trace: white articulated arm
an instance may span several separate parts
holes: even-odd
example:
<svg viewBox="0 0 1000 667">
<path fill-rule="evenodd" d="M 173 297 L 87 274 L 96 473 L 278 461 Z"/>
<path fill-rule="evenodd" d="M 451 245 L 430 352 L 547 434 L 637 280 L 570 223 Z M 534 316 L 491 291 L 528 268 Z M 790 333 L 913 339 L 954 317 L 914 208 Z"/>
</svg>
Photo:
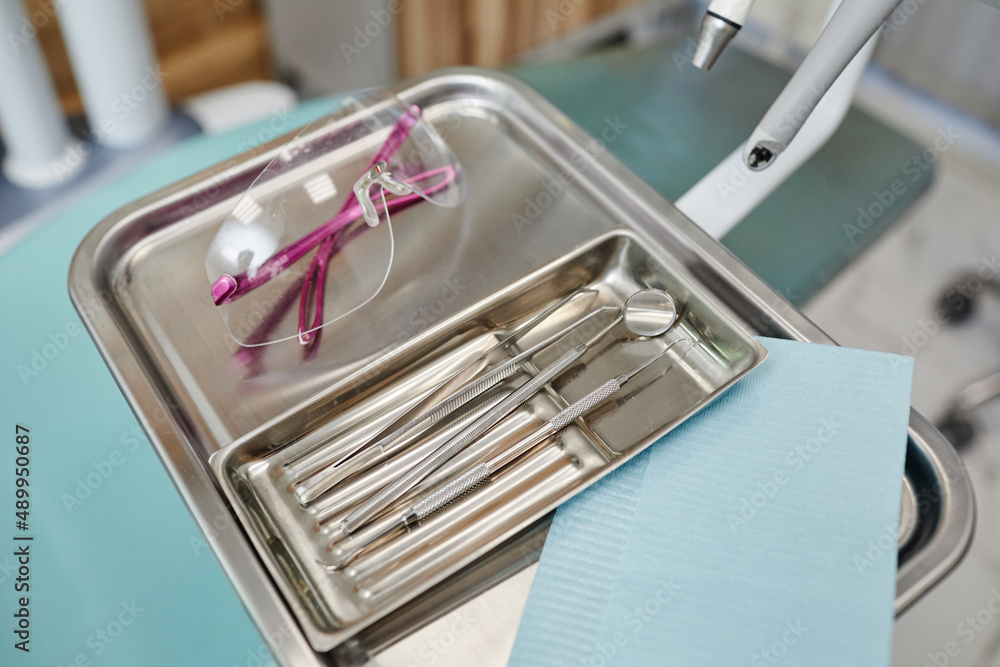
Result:
<svg viewBox="0 0 1000 667">
<path fill-rule="evenodd" d="M 793 141 L 783 150 L 781 158 L 762 170 L 751 170 L 745 159 L 746 144 L 737 147 L 726 158 L 675 202 L 678 208 L 715 238 L 720 238 L 743 219 L 830 139 L 841 123 L 851 105 L 855 90 L 877 42 L 878 34 L 869 34 L 867 41 L 824 93 L 816 94 L 813 103 L 799 109 L 799 114 L 803 119 Z M 840 4 L 839 0 L 833 1 L 826 20 L 830 22 Z M 817 45 L 829 34 L 824 30 Z M 804 89 L 808 91 L 810 84 L 806 83 Z"/>
</svg>

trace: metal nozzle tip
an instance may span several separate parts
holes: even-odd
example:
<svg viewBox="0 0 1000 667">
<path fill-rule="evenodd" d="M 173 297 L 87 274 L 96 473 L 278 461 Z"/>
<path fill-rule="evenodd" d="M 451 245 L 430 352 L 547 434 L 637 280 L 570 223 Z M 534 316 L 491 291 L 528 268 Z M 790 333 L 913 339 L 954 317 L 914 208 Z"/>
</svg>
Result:
<svg viewBox="0 0 1000 667">
<path fill-rule="evenodd" d="M 725 48 L 740 29 L 734 24 L 727 22 L 713 14 L 706 14 L 702 22 L 699 37 L 692 60 L 695 66 L 707 71 L 711 69 Z"/>
</svg>

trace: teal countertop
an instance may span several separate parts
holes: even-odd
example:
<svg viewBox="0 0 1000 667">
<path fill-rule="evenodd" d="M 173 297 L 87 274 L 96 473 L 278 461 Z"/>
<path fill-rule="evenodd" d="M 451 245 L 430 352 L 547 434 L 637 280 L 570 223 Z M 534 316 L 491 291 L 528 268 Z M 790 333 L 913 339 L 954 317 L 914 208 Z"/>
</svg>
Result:
<svg viewBox="0 0 1000 667">
<path fill-rule="evenodd" d="M 0 311 L 4 319 L 0 349 L 0 429 L 7 433 L 0 463 L 0 496 L 8 504 L 0 562 L 3 616 L 13 625 L 17 563 L 12 536 L 30 536 L 30 655 L 15 650 L 9 629 L 0 651 L 0 664 L 150 667 L 173 665 L 252 666 L 266 663 L 266 649 L 139 427 L 68 299 L 66 276 L 73 253 L 87 232 L 105 216 L 133 200 L 273 137 L 273 127 L 264 122 L 241 130 L 188 140 L 66 209 L 0 256 Z M 708 78 L 675 58 L 679 45 L 667 45 L 639 51 L 617 51 L 571 63 L 517 71 L 586 129 L 597 132 L 610 117 L 632 128 L 608 148 L 669 199 L 675 199 L 746 136 L 787 75 L 747 56 L 729 53 Z M 909 183 L 904 196 L 860 238 L 848 239 L 842 226 L 901 174 L 902 164 L 920 147 L 854 110 L 834 141 L 724 239 L 727 246 L 792 300 L 802 302 L 889 225 L 929 182 Z M 30 429 L 30 506 L 27 531 L 16 529 L 13 505 L 16 425 Z M 282 120 L 286 132 L 323 113 L 328 101 L 309 102 Z"/>
</svg>

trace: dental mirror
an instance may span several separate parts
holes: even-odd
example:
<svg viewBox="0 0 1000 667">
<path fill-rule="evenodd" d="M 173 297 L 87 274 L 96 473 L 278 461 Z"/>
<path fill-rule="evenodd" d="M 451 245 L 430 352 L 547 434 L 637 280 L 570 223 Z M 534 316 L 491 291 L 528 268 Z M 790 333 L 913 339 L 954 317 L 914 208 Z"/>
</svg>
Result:
<svg viewBox="0 0 1000 667">
<path fill-rule="evenodd" d="M 657 289 L 647 289 L 635 293 L 626 301 L 623 311 L 624 322 L 629 330 L 635 335 L 649 337 L 655 337 L 667 331 L 675 322 L 677 318 L 677 308 L 672 298 L 664 291 Z"/>
</svg>

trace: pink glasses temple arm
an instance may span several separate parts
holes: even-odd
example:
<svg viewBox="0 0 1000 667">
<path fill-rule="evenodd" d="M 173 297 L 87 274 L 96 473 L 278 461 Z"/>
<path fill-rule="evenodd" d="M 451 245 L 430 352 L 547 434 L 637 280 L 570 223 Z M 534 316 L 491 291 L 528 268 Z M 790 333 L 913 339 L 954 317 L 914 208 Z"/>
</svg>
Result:
<svg viewBox="0 0 1000 667">
<path fill-rule="evenodd" d="M 300 259 L 329 236 L 346 226 L 361 216 L 361 207 L 355 200 L 341 213 L 328 222 L 277 252 L 262 264 L 251 277 L 245 273 L 235 277 L 225 275 L 216 280 L 212 287 L 213 299 L 216 305 L 221 305 L 232 301 L 259 287 L 276 276 L 286 268 Z M 445 173 L 445 178 L 423 191 L 425 195 L 431 196 L 445 189 L 455 181 L 457 174 L 453 166 L 447 165 L 418 175 L 406 182 L 419 181 Z M 420 200 L 421 196 L 416 193 L 388 200 L 389 212 L 399 211 Z"/>
</svg>

